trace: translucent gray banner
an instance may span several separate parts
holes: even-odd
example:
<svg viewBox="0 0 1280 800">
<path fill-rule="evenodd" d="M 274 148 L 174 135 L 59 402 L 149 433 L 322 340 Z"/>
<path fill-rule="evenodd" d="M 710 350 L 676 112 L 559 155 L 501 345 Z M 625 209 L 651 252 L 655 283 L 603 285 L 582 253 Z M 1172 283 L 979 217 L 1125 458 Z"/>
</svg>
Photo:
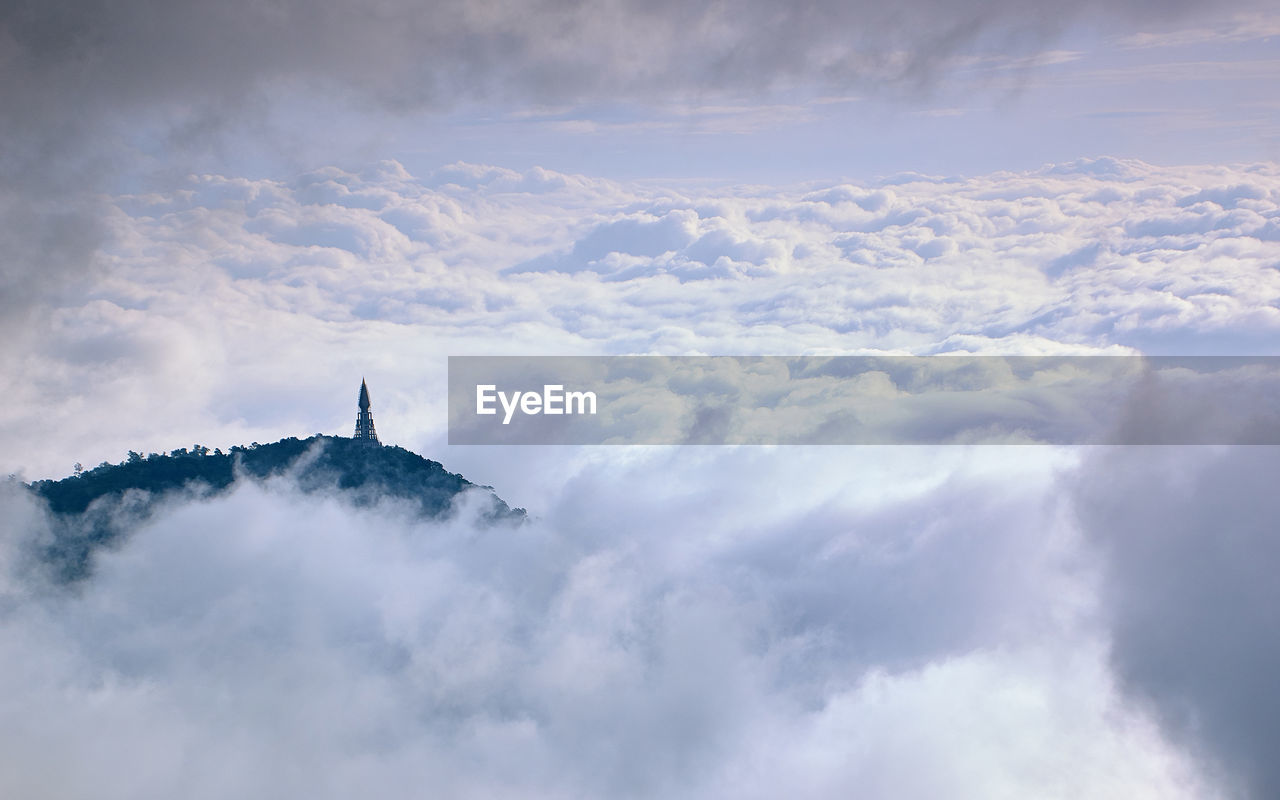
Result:
<svg viewBox="0 0 1280 800">
<path fill-rule="evenodd" d="M 578 356 L 572 357 L 449 357 L 449 444 L 1116 444 L 1280 444 L 1280 357 L 929 356 L 741 357 Z"/>
</svg>

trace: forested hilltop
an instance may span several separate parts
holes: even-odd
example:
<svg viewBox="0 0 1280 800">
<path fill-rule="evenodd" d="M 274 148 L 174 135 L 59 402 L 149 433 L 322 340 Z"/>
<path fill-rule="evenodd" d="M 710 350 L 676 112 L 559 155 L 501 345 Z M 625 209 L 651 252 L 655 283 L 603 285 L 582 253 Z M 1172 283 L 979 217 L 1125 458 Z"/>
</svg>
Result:
<svg viewBox="0 0 1280 800">
<path fill-rule="evenodd" d="M 336 491 L 356 505 L 367 505 L 388 497 L 409 501 L 426 518 L 447 516 L 457 495 L 471 487 L 489 493 L 493 504 L 487 516 L 493 521 L 524 519 L 525 509 L 511 508 L 486 486 L 477 486 L 460 475 L 446 471 L 441 464 L 397 446 L 388 446 L 341 437 L 315 436 L 306 439 L 286 438 L 274 443 L 232 447 L 227 453 L 197 445 L 172 451 L 166 455 L 130 452 L 127 460 L 119 464 L 103 464 L 64 479 L 32 482 L 28 487 L 48 504 L 54 522 L 54 537 L 47 554 L 64 579 L 80 578 L 89 572 L 92 550 L 121 536 L 131 524 L 146 519 L 160 500 L 182 490 L 211 495 L 227 491 L 239 480 L 261 480 L 288 473 L 303 492 Z"/>
</svg>

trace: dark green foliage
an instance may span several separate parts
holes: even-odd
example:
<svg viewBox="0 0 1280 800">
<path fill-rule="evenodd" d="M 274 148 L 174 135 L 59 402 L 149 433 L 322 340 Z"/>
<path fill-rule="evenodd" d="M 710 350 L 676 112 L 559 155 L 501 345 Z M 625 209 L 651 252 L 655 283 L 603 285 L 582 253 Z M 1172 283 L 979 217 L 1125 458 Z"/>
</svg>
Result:
<svg viewBox="0 0 1280 800">
<path fill-rule="evenodd" d="M 104 464 L 64 479 L 33 482 L 29 488 L 46 501 L 54 519 L 54 543 L 48 547 L 47 557 L 62 578 L 70 581 L 88 574 L 93 549 L 111 543 L 135 524 L 148 518 L 160 500 L 183 491 L 206 495 L 225 492 L 238 480 L 261 480 L 289 472 L 303 492 L 339 491 L 350 503 L 366 506 L 388 497 L 410 502 L 425 517 L 443 517 L 450 512 L 455 495 L 475 485 L 439 464 L 399 447 L 378 445 L 347 438 L 316 436 L 303 440 L 291 437 L 271 444 L 233 447 L 227 454 L 200 446 L 144 457 L 131 451 L 126 462 L 116 465 Z M 495 495 L 489 517 L 492 521 L 524 519 L 524 509 L 512 509 Z"/>
</svg>

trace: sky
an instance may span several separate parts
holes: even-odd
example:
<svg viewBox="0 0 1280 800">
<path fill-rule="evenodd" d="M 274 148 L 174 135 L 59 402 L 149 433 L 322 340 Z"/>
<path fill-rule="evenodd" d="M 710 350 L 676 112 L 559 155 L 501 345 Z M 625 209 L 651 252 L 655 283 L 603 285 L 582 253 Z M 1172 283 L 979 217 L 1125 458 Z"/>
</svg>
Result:
<svg viewBox="0 0 1280 800">
<path fill-rule="evenodd" d="M 451 521 L 422 522 L 390 502 L 369 510 L 301 497 L 287 478 L 216 499 L 179 498 L 102 559 L 79 591 L 50 586 L 23 554 L 49 532 L 43 511 L 12 484 L 0 495 L 0 707 L 0 794 L 121 797 L 418 796 L 425 785 L 448 797 L 1277 797 L 1280 776 L 1265 744 L 1277 740 L 1274 497 L 1272 447 L 464 447 L 445 443 L 448 355 L 1036 355 L 1280 355 L 1280 16 L 1265 2 L 965 0 L 738 2 L 131 2 L 72 1 L 0 7 L 0 374 L 0 472 L 33 481 L 141 453 L 351 432 L 360 378 L 368 379 L 379 434 L 487 486 L 534 518 L 520 531 L 486 529 L 465 504 Z"/>
</svg>

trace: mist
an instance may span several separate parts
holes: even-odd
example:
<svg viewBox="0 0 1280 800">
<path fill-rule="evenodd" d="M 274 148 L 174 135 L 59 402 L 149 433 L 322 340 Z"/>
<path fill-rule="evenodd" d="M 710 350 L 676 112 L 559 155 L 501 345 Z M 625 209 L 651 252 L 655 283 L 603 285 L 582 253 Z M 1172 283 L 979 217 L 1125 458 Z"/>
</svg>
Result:
<svg viewBox="0 0 1280 800">
<path fill-rule="evenodd" d="M 339 497 L 302 496 L 286 479 L 242 486 L 223 499 L 175 501 L 97 561 L 91 579 L 71 587 L 43 583 L 23 553 L 42 527 L 39 510 L 11 491 L 3 502 L 20 535 L 6 538 L 8 573 L 0 622 L 0 688 L 8 720 L 0 782 L 6 794 L 117 797 L 442 796 L 461 797 L 847 797 L 852 792 L 875 797 L 1206 797 L 1198 766 L 1169 745 L 1153 719 L 1127 703 L 1109 677 L 1105 625 L 1094 596 L 1097 565 L 1072 525 L 1058 479 L 1076 460 L 1069 452 L 1002 448 L 936 451 L 925 448 L 660 449 L 601 459 L 562 480 L 535 521 L 521 528 L 485 527 L 465 504 L 450 522 L 424 522 L 392 502 L 357 510 Z"/>
</svg>

